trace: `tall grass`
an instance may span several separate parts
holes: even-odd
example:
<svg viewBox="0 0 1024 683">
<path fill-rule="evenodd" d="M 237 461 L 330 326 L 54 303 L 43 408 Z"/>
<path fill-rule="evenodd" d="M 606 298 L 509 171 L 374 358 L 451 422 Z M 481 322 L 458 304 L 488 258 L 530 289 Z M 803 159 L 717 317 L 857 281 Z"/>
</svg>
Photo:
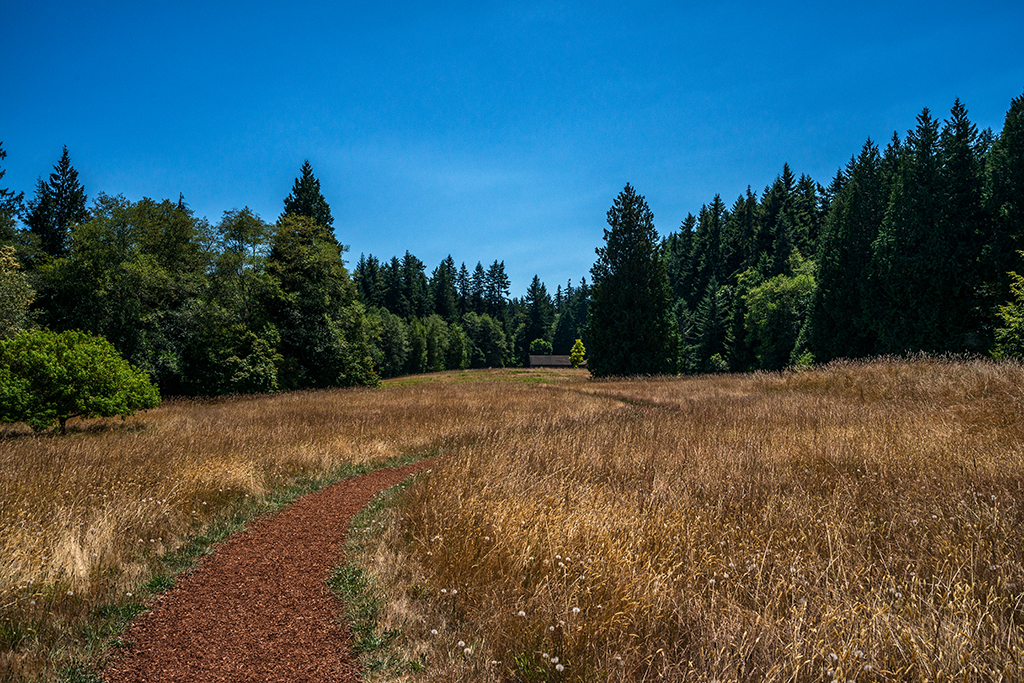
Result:
<svg viewBox="0 0 1024 683">
<path fill-rule="evenodd" d="M 836 364 L 800 373 L 570 384 L 533 388 L 533 396 L 549 410 L 515 415 L 457 448 L 407 493 L 387 524 L 375 527 L 363 567 L 392 598 L 378 628 L 403 630 L 404 658 L 428 664 L 423 680 L 510 681 L 729 681 L 1024 680 L 1024 368 L 991 362 L 918 359 Z"/>
<path fill-rule="evenodd" d="M 504 384 L 482 382 L 462 391 L 453 374 L 445 385 L 424 381 L 382 390 L 338 390 L 196 402 L 172 401 L 127 421 L 71 423 L 68 436 L 36 435 L 19 426 L 0 429 L 0 681 L 50 677 L 60 664 L 102 644 L 89 639 L 89 614 L 126 608 L 137 612 L 138 588 L 161 570 L 160 558 L 221 519 L 301 481 L 326 481 L 353 466 L 375 466 L 403 455 L 423 455 L 455 447 L 483 431 L 497 431 L 513 415 L 544 409 L 529 404 L 532 394 L 510 401 Z"/>
</svg>

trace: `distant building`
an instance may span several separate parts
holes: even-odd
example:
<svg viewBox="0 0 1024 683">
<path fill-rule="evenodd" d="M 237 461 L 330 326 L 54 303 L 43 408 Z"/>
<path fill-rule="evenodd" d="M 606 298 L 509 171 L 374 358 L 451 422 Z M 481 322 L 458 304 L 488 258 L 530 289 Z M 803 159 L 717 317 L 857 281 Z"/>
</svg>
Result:
<svg viewBox="0 0 1024 683">
<path fill-rule="evenodd" d="M 572 368 L 571 360 L 569 355 L 531 355 L 529 357 L 529 363 L 530 367 Z M 580 367 L 586 367 L 586 360 L 580 364 Z"/>
</svg>

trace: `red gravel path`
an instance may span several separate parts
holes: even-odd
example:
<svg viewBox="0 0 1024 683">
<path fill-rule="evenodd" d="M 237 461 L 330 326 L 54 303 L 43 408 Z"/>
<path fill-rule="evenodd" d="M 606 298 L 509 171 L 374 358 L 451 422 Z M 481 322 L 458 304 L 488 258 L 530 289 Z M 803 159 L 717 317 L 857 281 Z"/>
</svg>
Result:
<svg viewBox="0 0 1024 683">
<path fill-rule="evenodd" d="M 297 500 L 282 513 L 254 520 L 245 531 L 230 538 L 166 594 L 121 637 L 132 644 L 103 671 L 103 679 L 111 683 L 144 682 L 226 681 L 357 682 L 358 667 L 346 629 L 338 622 L 343 610 L 325 583 L 331 570 L 339 563 L 350 520 L 374 495 L 427 466 L 425 461 L 399 468 L 381 470 L 343 481 Z"/>
</svg>

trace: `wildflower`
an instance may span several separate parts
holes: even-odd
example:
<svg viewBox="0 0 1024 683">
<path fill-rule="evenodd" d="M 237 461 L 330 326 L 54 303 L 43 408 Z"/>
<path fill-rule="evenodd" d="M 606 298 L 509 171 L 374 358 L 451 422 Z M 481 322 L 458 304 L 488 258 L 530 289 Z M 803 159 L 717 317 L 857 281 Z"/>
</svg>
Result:
<svg viewBox="0 0 1024 683">
<path fill-rule="evenodd" d="M 441 589 L 441 594 L 446 595 L 447 593 L 447 589 Z"/>
<path fill-rule="evenodd" d="M 466 643 L 464 641 L 460 640 L 459 642 L 458 640 L 457 646 L 460 648 L 464 648 L 466 647 Z"/>
<path fill-rule="evenodd" d="M 581 611 L 579 607 L 577 606 L 578 607 L 573 607 L 572 610 L 573 614 L 576 615 Z"/>
<path fill-rule="evenodd" d="M 438 630 L 436 629 L 431 629 L 430 633 L 435 636 L 438 635 Z"/>
<path fill-rule="evenodd" d="M 542 658 L 546 660 L 549 659 L 549 654 L 545 652 L 543 653 L 542 654 Z"/>
<path fill-rule="evenodd" d="M 564 670 L 564 666 L 561 664 L 557 664 L 555 667 L 558 672 L 562 672 Z"/>
<path fill-rule="evenodd" d="M 525 611 L 521 610 L 516 614 L 520 617 L 525 617 L 526 615 Z"/>
<path fill-rule="evenodd" d="M 464 655 L 467 656 L 471 655 L 471 648 L 468 648 L 468 647 L 464 649 Z"/>
<path fill-rule="evenodd" d="M 552 664 L 558 664 L 559 660 L 560 659 L 556 656 L 554 657 L 552 657 L 550 661 L 551 661 Z"/>
</svg>

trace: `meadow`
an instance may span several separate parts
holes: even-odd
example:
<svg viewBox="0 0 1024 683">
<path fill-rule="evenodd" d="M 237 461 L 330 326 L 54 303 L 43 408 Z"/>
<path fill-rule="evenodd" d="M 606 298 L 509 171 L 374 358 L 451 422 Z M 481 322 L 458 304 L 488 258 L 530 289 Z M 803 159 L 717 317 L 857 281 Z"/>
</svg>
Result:
<svg viewBox="0 0 1024 683">
<path fill-rule="evenodd" d="M 106 641 L 82 635 L 97 612 L 140 602 L 138 591 L 163 571 L 160 558 L 177 552 L 226 515 L 295 487 L 314 487 L 352 470 L 407 458 L 440 455 L 433 467 L 354 531 L 352 561 L 364 571 L 381 606 L 374 629 L 390 649 L 391 677 L 400 680 L 533 681 L 1019 680 L 1024 678 L 1024 489 L 1024 368 L 1016 364 L 919 358 L 833 365 L 797 372 L 597 382 L 582 371 L 481 371 L 403 378 L 378 389 L 310 392 L 198 402 L 174 401 L 124 422 L 70 423 L 67 437 L 37 436 L 17 426 L 0 431 L 0 670 L 11 681 L 52 675 L 63 660 L 92 657 Z"/>
<path fill-rule="evenodd" d="M 394 678 L 405 680 L 523 681 L 1008 681 L 1024 679 L 1024 488 L 1023 369 L 1016 365 L 919 359 L 840 364 L 803 372 L 602 382 L 533 387 L 537 403 L 552 406 L 544 415 L 519 416 L 446 457 L 355 538 L 361 570 L 374 577 L 383 608 L 377 626 L 379 634 L 397 633 L 401 659 L 417 664 Z"/>
</svg>

